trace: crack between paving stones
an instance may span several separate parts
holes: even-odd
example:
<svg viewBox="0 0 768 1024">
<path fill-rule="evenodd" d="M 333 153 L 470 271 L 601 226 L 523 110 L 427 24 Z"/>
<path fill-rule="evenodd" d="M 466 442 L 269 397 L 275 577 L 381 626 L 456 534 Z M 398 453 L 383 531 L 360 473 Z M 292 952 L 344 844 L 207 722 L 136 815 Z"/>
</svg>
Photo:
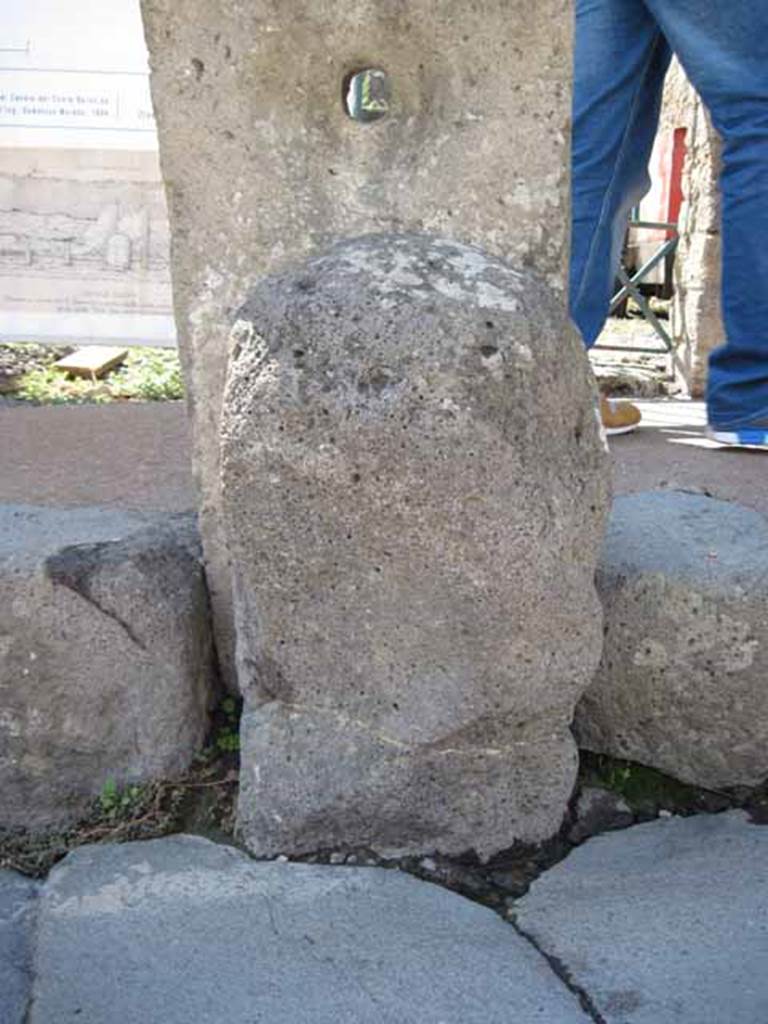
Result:
<svg viewBox="0 0 768 1024">
<path fill-rule="evenodd" d="M 22 1022 L 22 1024 L 32 1024 L 32 1015 L 35 999 L 34 990 L 31 990 Z M 32 981 L 34 985 L 34 975 Z"/>
<path fill-rule="evenodd" d="M 28 965 L 25 969 L 25 973 L 29 979 L 29 994 L 21 1024 L 32 1024 L 32 1016 L 36 995 L 36 960 L 40 913 L 40 901 L 42 897 L 42 885 L 34 896 L 34 904 L 31 910 L 32 920 L 30 935 Z"/>
<path fill-rule="evenodd" d="M 21 1024 L 31 1024 L 32 1017 L 31 1016 L 35 1000 L 35 992 L 36 974 L 35 974 L 33 957 L 31 955 L 29 963 L 22 966 L 14 965 L 25 978 L 28 979 L 29 991 L 23 1016 L 21 1020 Z"/>
<path fill-rule="evenodd" d="M 567 967 L 560 959 L 546 952 L 529 933 L 524 930 L 514 919 L 506 918 L 516 933 L 529 943 L 532 947 L 547 963 L 552 971 L 565 986 L 578 1000 L 583 1010 L 595 1024 L 608 1024 L 608 1022 L 599 1011 L 588 992 L 576 983 Z"/>
</svg>

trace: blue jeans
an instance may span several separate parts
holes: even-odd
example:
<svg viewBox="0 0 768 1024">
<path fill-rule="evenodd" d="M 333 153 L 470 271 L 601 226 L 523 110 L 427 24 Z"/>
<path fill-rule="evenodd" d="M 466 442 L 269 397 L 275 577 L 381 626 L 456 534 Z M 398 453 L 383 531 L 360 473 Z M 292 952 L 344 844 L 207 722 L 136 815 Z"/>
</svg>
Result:
<svg viewBox="0 0 768 1024">
<path fill-rule="evenodd" d="M 649 188 L 647 168 L 658 120 L 664 76 L 674 50 L 709 110 L 723 143 L 722 196 L 722 304 L 726 341 L 710 355 L 707 398 L 710 423 L 726 429 L 768 419 L 768 2 L 764 0 L 577 0 L 573 116 L 572 183 L 572 241 L 570 287 L 570 311 L 588 348 L 594 343 L 606 319 L 629 211 Z"/>
</svg>

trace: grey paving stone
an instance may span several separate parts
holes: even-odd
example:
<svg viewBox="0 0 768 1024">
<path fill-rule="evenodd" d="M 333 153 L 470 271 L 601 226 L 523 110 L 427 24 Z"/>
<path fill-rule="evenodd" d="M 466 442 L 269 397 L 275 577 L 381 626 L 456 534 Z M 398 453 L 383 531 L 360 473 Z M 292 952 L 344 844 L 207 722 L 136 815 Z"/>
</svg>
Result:
<svg viewBox="0 0 768 1024">
<path fill-rule="evenodd" d="M 13 871 L 0 870 L 0 1024 L 22 1024 L 25 1018 L 31 985 L 31 943 L 38 884 Z"/>
<path fill-rule="evenodd" d="M 395 871 L 251 861 L 239 851 L 198 838 L 185 836 L 119 846 L 84 847 L 72 853 L 51 873 L 41 899 L 35 969 L 34 999 L 28 1024 L 310 1024 L 582 1024 L 589 1021 L 576 1000 L 532 946 L 493 913 L 454 894 Z"/>
<path fill-rule="evenodd" d="M 537 880 L 517 906 L 517 923 L 542 951 L 560 961 L 575 984 L 588 993 L 604 1024 L 766 1024 L 768 1012 L 768 828 L 750 824 L 743 811 L 661 820 L 590 840 Z"/>
</svg>

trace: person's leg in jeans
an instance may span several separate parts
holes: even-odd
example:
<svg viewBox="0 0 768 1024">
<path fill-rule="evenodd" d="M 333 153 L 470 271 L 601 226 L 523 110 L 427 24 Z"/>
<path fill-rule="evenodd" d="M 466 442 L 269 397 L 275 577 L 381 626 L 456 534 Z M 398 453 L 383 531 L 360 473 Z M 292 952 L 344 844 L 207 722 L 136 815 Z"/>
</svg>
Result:
<svg viewBox="0 0 768 1024">
<path fill-rule="evenodd" d="M 571 314 L 588 348 L 594 343 L 605 324 L 630 210 L 649 189 L 648 165 L 658 122 L 664 77 L 670 61 L 670 50 L 657 24 L 641 0 L 576 0 L 572 145 L 572 228 L 569 296 Z"/>
<path fill-rule="evenodd" d="M 722 301 L 726 343 L 711 354 L 707 400 L 709 419 L 715 430 L 735 431 L 753 426 L 754 436 L 745 435 L 742 440 L 768 445 L 768 2 L 760 0 L 645 0 L 702 98 L 723 141 L 722 202 L 723 289 Z"/>
<path fill-rule="evenodd" d="M 630 210 L 649 189 L 648 164 L 658 122 L 664 77 L 670 61 L 670 50 L 657 24 L 641 0 L 576 0 L 572 145 L 572 222 L 569 294 L 571 315 L 587 347 L 592 347 L 606 322 Z M 620 433 L 638 424 L 640 413 L 627 403 L 617 408 L 601 399 L 602 420 L 609 433 Z"/>
</svg>

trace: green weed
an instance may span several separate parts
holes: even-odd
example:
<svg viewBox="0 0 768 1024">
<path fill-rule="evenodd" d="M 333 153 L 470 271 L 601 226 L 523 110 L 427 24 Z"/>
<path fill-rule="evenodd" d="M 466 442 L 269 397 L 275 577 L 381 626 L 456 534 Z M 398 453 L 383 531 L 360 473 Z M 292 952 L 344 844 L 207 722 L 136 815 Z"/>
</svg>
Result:
<svg viewBox="0 0 768 1024">
<path fill-rule="evenodd" d="M 106 781 L 99 795 L 99 804 L 104 815 L 114 818 L 123 814 L 131 813 L 140 802 L 144 794 L 143 787 L 136 785 L 130 785 L 123 788 L 119 788 L 114 778 L 109 777 Z"/>
<path fill-rule="evenodd" d="M 145 400 L 149 401 L 182 399 L 184 392 L 183 383 L 178 355 L 174 350 L 147 348 L 135 348 L 130 351 L 125 363 L 112 374 L 109 380 L 110 391 L 113 397 Z"/>
<path fill-rule="evenodd" d="M 217 750 L 223 753 L 237 753 L 240 749 L 239 727 L 240 705 L 234 697 L 225 697 L 218 706 L 218 723 L 214 733 L 214 743 Z"/>
<path fill-rule="evenodd" d="M 583 785 L 595 785 L 612 791 L 619 795 L 635 810 L 640 810 L 658 807 L 672 809 L 698 806 L 704 792 L 649 767 L 638 763 L 581 751 L 581 776 Z"/>
<path fill-rule="evenodd" d="M 50 366 L 30 371 L 24 375 L 14 393 L 14 397 L 36 404 L 67 404 L 104 403 L 110 401 L 112 397 L 105 381 L 94 381 L 82 378 L 72 378 Z"/>
</svg>

